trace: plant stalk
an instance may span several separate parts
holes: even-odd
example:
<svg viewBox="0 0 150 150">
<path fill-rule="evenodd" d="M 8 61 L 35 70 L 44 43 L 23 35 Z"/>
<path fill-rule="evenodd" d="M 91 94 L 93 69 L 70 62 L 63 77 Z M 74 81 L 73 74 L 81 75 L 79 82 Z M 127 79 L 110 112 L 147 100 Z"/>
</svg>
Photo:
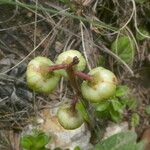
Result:
<svg viewBox="0 0 150 150">
<path fill-rule="evenodd" d="M 93 77 L 89 75 L 82 72 L 74 72 L 75 76 L 77 76 L 85 80 L 91 81 L 92 79 L 93 81 Z"/>
</svg>

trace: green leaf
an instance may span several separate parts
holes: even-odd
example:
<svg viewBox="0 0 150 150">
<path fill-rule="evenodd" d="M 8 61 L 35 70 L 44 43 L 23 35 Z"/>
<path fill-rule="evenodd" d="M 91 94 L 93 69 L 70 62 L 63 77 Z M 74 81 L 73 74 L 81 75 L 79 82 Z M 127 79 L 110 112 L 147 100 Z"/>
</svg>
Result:
<svg viewBox="0 0 150 150">
<path fill-rule="evenodd" d="M 112 108 L 112 110 L 109 111 L 111 112 L 109 112 L 112 120 L 116 122 L 119 122 L 122 118 L 122 114 L 116 111 L 115 112 Z"/>
<path fill-rule="evenodd" d="M 106 110 L 109 106 L 109 104 L 106 100 L 105 102 L 102 102 L 98 104 L 96 104 L 96 111 L 97 111 L 101 112 Z"/>
<path fill-rule="evenodd" d="M 46 150 L 45 145 L 48 144 L 48 143 L 50 139 L 50 137 L 48 136 L 43 132 L 37 130 L 33 130 L 32 133 L 32 135 L 27 135 L 23 136 L 23 138 L 21 140 L 21 145 L 24 149 L 29 150 Z"/>
<path fill-rule="evenodd" d="M 135 126 L 139 125 L 140 119 L 139 115 L 137 113 L 133 113 L 131 119 L 131 126 L 133 127 L 137 127 Z"/>
<path fill-rule="evenodd" d="M 130 110 L 132 110 L 136 109 L 137 105 L 137 102 L 135 98 L 130 98 L 132 99 L 126 99 L 126 103 Z"/>
<path fill-rule="evenodd" d="M 139 29 L 141 33 L 147 36 L 149 36 L 149 33 L 145 28 L 141 27 Z M 136 37 L 139 41 L 141 41 L 145 39 L 146 38 L 137 32 Z"/>
<path fill-rule="evenodd" d="M 148 115 L 150 115 L 150 105 L 146 106 L 145 110 Z"/>
<path fill-rule="evenodd" d="M 134 42 L 127 36 L 121 36 L 113 42 L 111 46 L 113 52 L 116 54 L 123 60 L 128 64 L 132 63 L 133 59 L 134 59 L 135 47 Z"/>
<path fill-rule="evenodd" d="M 81 150 L 79 146 L 77 146 L 73 149 L 76 150 Z"/>
<path fill-rule="evenodd" d="M 30 149 L 33 144 L 33 137 L 30 135 L 26 135 L 21 138 L 21 143 L 20 143 L 22 148 L 29 150 L 30 150 Z"/>
<path fill-rule="evenodd" d="M 125 96 L 129 90 L 130 89 L 126 86 L 119 85 L 118 87 L 117 85 L 116 92 L 116 96 L 119 97 Z"/>
<path fill-rule="evenodd" d="M 99 112 L 101 111 L 96 111 L 96 116 L 100 119 L 110 118 L 110 116 L 109 109 L 108 109 L 104 111 Z"/>
<path fill-rule="evenodd" d="M 116 134 L 110 137 L 105 140 L 104 140 L 97 144 L 96 145 L 92 150 L 136 150 L 135 147 L 135 145 L 137 137 L 136 133 L 131 131 L 126 131 L 128 132 L 124 132 Z"/>
<path fill-rule="evenodd" d="M 122 113 L 122 108 L 123 108 L 122 104 L 117 100 L 119 99 L 114 99 L 110 101 L 112 102 L 111 103 L 114 110 L 118 112 Z"/>
<path fill-rule="evenodd" d="M 42 148 L 47 144 L 48 144 L 48 143 L 50 140 L 49 136 L 44 133 L 39 133 L 35 139 L 35 146 L 37 149 Z"/>
<path fill-rule="evenodd" d="M 80 100 L 76 105 L 76 108 L 80 113 L 86 122 L 89 122 L 90 121 L 88 113 L 86 109 Z"/>
</svg>

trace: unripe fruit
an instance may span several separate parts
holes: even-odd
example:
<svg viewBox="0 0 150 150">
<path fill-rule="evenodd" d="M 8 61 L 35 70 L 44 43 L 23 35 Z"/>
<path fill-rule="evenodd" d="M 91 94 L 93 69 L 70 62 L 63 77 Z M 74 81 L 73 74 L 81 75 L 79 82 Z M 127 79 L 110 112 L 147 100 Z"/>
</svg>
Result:
<svg viewBox="0 0 150 150">
<path fill-rule="evenodd" d="M 109 98 L 115 94 L 116 89 L 117 79 L 115 75 L 110 71 L 102 67 L 98 67 L 93 69 L 88 73 L 93 77 L 93 80 L 91 81 L 83 81 L 82 85 L 81 86 L 81 90 L 83 97 L 91 102 L 95 102 L 96 103 L 101 102 L 101 101 Z"/>
<path fill-rule="evenodd" d="M 53 62 L 49 59 L 45 57 L 43 57 L 39 56 L 35 58 L 30 61 L 27 67 L 26 78 L 27 76 L 27 83 L 30 88 L 35 91 L 43 93 L 48 93 L 52 91 L 56 86 L 58 84 L 59 78 L 54 72 L 49 72 L 48 67 L 49 69 L 49 66 L 53 65 Z"/>
<path fill-rule="evenodd" d="M 82 117 L 77 110 L 72 110 L 70 105 L 69 104 L 65 104 L 61 106 L 58 110 L 57 114 L 58 120 L 62 127 L 68 130 L 72 130 L 77 128 L 81 126 L 83 123 L 83 119 Z"/>
<path fill-rule="evenodd" d="M 86 66 L 86 62 L 85 59 L 79 51 L 75 50 L 68 50 L 62 53 L 57 57 L 56 64 L 61 64 L 63 63 L 68 64 L 72 62 L 74 57 L 77 56 L 79 60 L 79 63 L 78 64 L 74 66 L 76 72 L 77 71 L 82 71 L 84 70 Z M 57 71 L 61 76 L 67 77 L 67 74 L 65 70 L 61 70 Z"/>
</svg>

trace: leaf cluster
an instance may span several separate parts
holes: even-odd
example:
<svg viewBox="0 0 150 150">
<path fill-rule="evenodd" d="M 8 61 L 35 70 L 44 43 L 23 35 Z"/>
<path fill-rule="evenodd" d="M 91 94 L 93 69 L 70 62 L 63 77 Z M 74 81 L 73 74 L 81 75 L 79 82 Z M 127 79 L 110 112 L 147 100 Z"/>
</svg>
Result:
<svg viewBox="0 0 150 150">
<path fill-rule="evenodd" d="M 116 90 L 115 96 L 112 97 L 107 100 L 100 102 L 102 103 L 96 104 L 98 103 L 94 104 L 94 105 L 96 109 L 96 113 L 97 115 L 100 119 L 107 118 L 111 119 L 112 121 L 116 122 L 120 121 L 123 117 L 123 115 L 125 108 L 131 109 L 131 110 L 135 109 L 137 104 L 136 103 L 135 99 L 129 98 L 128 94 L 129 90 L 127 86 L 118 86 Z"/>
<path fill-rule="evenodd" d="M 47 145 L 50 140 L 50 137 L 43 132 L 39 131 L 34 131 L 32 134 L 28 135 L 24 135 L 21 139 L 21 147 L 25 149 L 26 150 L 48 150 L 45 146 Z"/>
</svg>

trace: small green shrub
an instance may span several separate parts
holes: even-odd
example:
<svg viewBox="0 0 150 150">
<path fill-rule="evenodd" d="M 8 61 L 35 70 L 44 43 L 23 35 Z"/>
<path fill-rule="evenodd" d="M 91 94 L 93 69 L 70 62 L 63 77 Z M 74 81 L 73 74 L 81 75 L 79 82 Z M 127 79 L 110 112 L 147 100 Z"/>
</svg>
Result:
<svg viewBox="0 0 150 150">
<path fill-rule="evenodd" d="M 50 137 L 45 134 L 44 132 L 38 131 L 33 131 L 33 133 L 28 135 L 24 135 L 21 139 L 21 147 L 26 150 L 49 150 L 46 148 L 45 147 L 48 143 L 50 141 Z"/>
<path fill-rule="evenodd" d="M 109 118 L 113 121 L 117 122 L 121 120 L 123 117 L 123 115 L 124 109 L 128 107 L 130 109 L 134 109 L 136 106 L 136 101 L 133 100 L 129 98 L 127 92 L 128 94 L 129 90 L 127 86 L 117 86 L 117 87 L 116 91 L 115 96 L 114 96 L 110 98 L 106 101 L 102 101 L 101 103 L 93 105 L 95 106 L 97 115 L 101 118 Z"/>
</svg>

